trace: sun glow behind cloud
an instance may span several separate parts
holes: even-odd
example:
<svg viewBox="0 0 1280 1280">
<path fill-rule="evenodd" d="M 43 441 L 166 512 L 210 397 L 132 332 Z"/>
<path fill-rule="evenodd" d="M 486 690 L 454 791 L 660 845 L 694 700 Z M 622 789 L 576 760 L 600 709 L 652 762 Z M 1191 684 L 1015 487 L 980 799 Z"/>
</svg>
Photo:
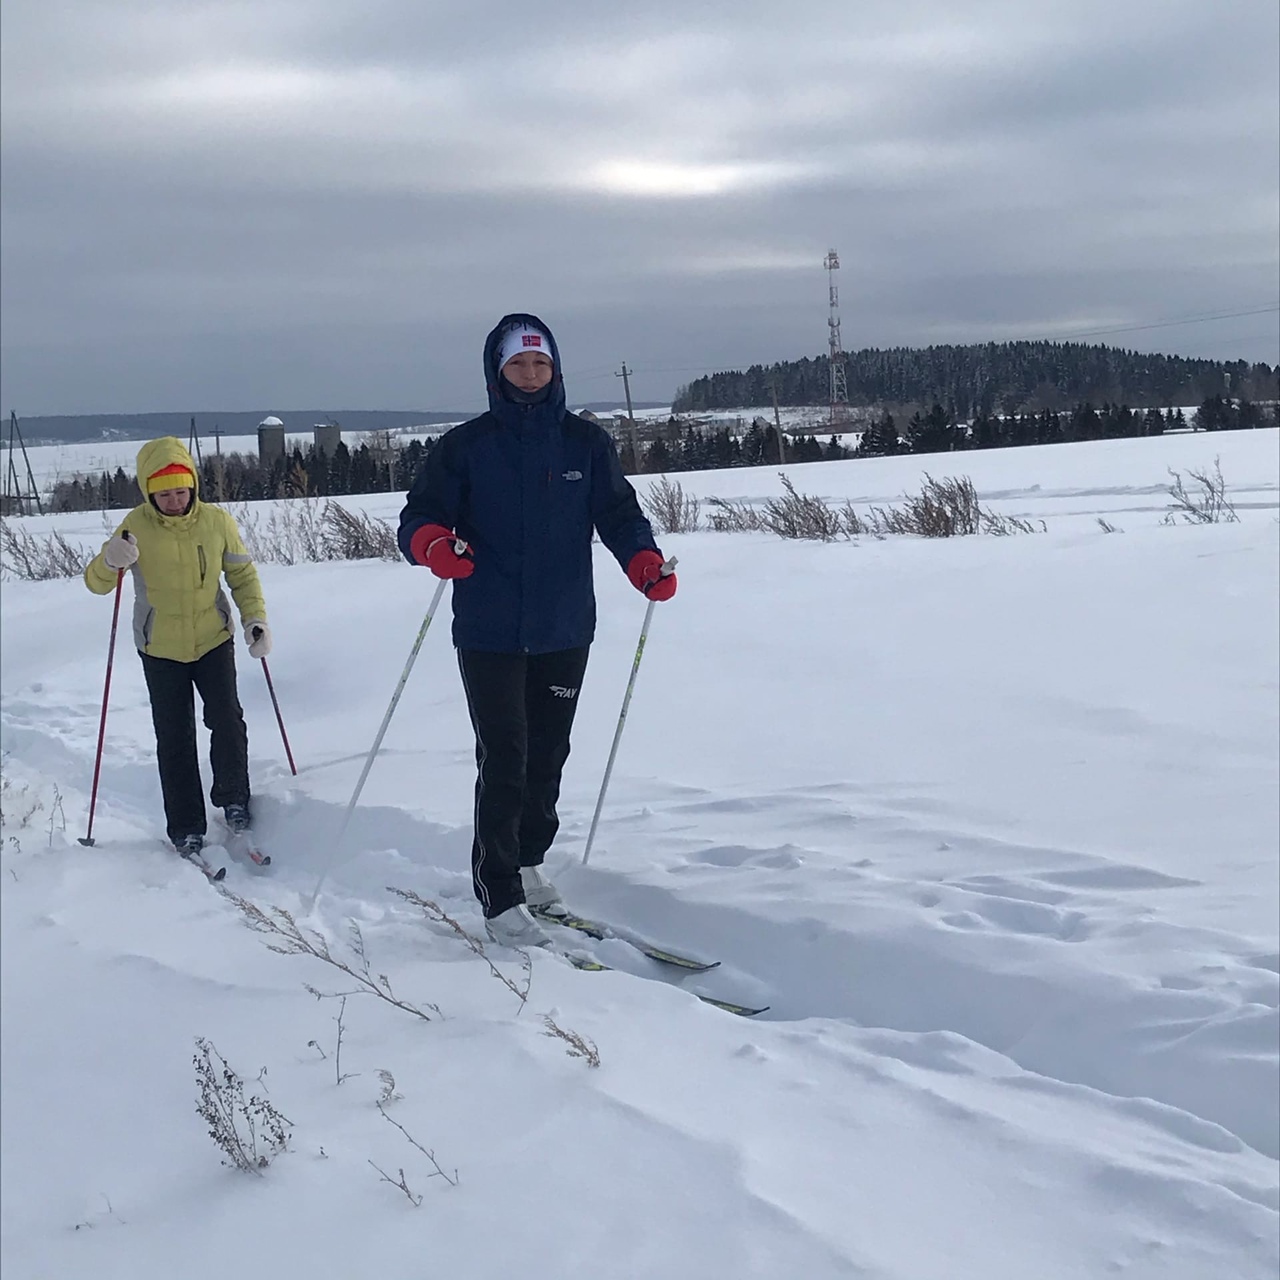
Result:
<svg viewBox="0 0 1280 1280">
<path fill-rule="evenodd" d="M 634 158 L 618 158 L 602 162 L 586 171 L 581 185 L 609 195 L 659 199 L 682 199 L 715 197 L 785 185 L 804 176 L 806 171 L 800 166 L 771 163 L 701 163 L 662 161 Z"/>
<path fill-rule="evenodd" d="M 688 343 L 706 359 L 749 360 L 814 342 L 810 306 L 825 334 L 825 250 L 841 249 L 849 342 L 863 314 L 867 341 L 910 342 L 1060 333 L 1250 305 L 1277 280 L 1276 237 L 1276 9 L 1248 0 L 1126 0 L 977 1 L 960 14 L 939 0 L 805 0 L 786 6 L 740 0 L 728 25 L 716 5 L 599 6 L 568 0 L 522 31 L 518 57 L 474 6 L 286 0 L 158 6 L 151 0 L 10 0 L 0 58 L 5 151 L 3 285 L 6 397 L 50 410 L 79 381 L 93 402 L 153 406 L 158 395 L 221 397 L 227 363 L 275 386 L 293 348 L 303 390 L 318 364 L 379 369 L 373 391 L 417 402 L 424 325 L 446 346 L 459 326 L 484 324 L 490 306 L 537 304 L 558 317 L 616 306 L 616 324 L 600 332 L 581 321 L 579 360 L 607 363 L 625 333 L 628 359 L 683 366 Z M 1274 356 L 1274 321 L 1233 334 L 1218 325 L 1154 331 L 1208 354 Z M 450 350 L 435 367 L 441 403 L 471 393 L 470 358 Z M 341 315 L 322 357 L 318 326 L 296 336 L 319 313 Z M 364 334 L 378 334 L 371 359 L 348 356 Z"/>
</svg>

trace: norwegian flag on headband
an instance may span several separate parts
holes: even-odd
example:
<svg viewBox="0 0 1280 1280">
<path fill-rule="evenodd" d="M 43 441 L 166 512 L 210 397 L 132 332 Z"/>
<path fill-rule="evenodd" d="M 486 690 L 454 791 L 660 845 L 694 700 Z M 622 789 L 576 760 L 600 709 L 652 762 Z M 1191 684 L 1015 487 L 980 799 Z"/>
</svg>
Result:
<svg viewBox="0 0 1280 1280">
<path fill-rule="evenodd" d="M 500 370 L 509 359 L 523 352 L 528 353 L 532 352 L 553 360 L 553 347 L 549 334 L 528 324 L 520 324 L 512 327 L 504 333 L 498 344 L 497 357 L 497 366 Z"/>
</svg>

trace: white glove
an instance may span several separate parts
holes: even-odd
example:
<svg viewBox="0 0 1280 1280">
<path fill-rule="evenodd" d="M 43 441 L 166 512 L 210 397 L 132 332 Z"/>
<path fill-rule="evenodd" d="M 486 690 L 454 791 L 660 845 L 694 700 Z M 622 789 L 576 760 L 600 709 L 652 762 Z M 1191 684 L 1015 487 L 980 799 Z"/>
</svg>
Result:
<svg viewBox="0 0 1280 1280">
<path fill-rule="evenodd" d="M 269 655 L 272 645 L 270 631 L 268 625 L 264 620 L 256 619 L 249 619 L 244 621 L 244 636 L 251 658 L 262 659 Z"/>
<path fill-rule="evenodd" d="M 128 568 L 138 561 L 139 555 L 138 548 L 132 537 L 126 530 L 122 534 L 114 536 L 104 544 L 102 552 L 104 561 L 109 568 L 116 571 Z"/>
</svg>

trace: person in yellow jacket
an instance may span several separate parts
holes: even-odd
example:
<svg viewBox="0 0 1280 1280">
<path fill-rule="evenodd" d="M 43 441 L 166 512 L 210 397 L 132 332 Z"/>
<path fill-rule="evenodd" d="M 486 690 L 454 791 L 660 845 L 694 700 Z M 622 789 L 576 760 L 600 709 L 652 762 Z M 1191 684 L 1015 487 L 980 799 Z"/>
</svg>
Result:
<svg viewBox="0 0 1280 1280">
<path fill-rule="evenodd" d="M 247 730 L 237 692 L 231 610 L 220 581 L 225 576 L 241 618 L 251 657 L 265 658 L 271 649 L 271 637 L 258 575 L 231 514 L 200 500 L 198 474 L 192 456 L 177 438 L 165 437 L 145 443 L 137 455 L 137 478 L 145 501 L 129 513 L 83 574 L 89 589 L 104 596 L 115 590 L 120 571 L 128 571 L 134 583 L 133 635 L 142 661 L 150 700 L 168 835 L 178 852 L 188 857 L 202 849 L 207 828 L 197 750 L 193 689 L 201 693 L 204 723 L 211 733 L 212 803 L 221 809 L 233 834 L 250 829 Z"/>
</svg>

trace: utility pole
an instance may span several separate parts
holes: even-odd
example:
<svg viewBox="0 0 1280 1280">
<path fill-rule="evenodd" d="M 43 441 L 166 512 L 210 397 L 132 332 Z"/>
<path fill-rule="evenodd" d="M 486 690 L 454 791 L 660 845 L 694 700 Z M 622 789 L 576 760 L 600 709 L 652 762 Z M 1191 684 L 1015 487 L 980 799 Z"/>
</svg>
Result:
<svg viewBox="0 0 1280 1280">
<path fill-rule="evenodd" d="M 634 469 L 637 474 L 641 469 L 641 462 L 638 442 L 637 429 L 633 414 L 631 395 L 629 385 L 629 377 L 632 371 L 628 369 L 624 360 L 621 371 L 614 375 L 623 378 L 627 407 L 627 416 Z"/>
<path fill-rule="evenodd" d="M 785 465 L 785 445 L 780 417 L 776 380 L 771 385 L 776 430 L 778 443 L 779 463 Z"/>
<path fill-rule="evenodd" d="M 27 515 L 26 504 L 33 498 L 39 514 L 44 514 L 39 492 L 34 480 L 28 455 L 15 412 L 11 410 L 3 506 L 4 514 L 10 514 L 10 506 L 16 507 L 19 514 Z M 15 444 L 22 451 L 30 494 L 23 493 L 14 458 Z"/>
<path fill-rule="evenodd" d="M 195 416 L 190 417 L 190 426 L 188 446 L 188 451 L 193 454 L 198 467 L 202 463 L 200 445 L 200 439 L 196 424 Z"/>
<path fill-rule="evenodd" d="M 225 499 L 225 474 L 224 465 L 221 453 L 221 433 L 220 423 L 215 422 L 213 433 L 215 437 L 216 455 L 215 459 L 216 501 L 221 504 Z"/>
</svg>

